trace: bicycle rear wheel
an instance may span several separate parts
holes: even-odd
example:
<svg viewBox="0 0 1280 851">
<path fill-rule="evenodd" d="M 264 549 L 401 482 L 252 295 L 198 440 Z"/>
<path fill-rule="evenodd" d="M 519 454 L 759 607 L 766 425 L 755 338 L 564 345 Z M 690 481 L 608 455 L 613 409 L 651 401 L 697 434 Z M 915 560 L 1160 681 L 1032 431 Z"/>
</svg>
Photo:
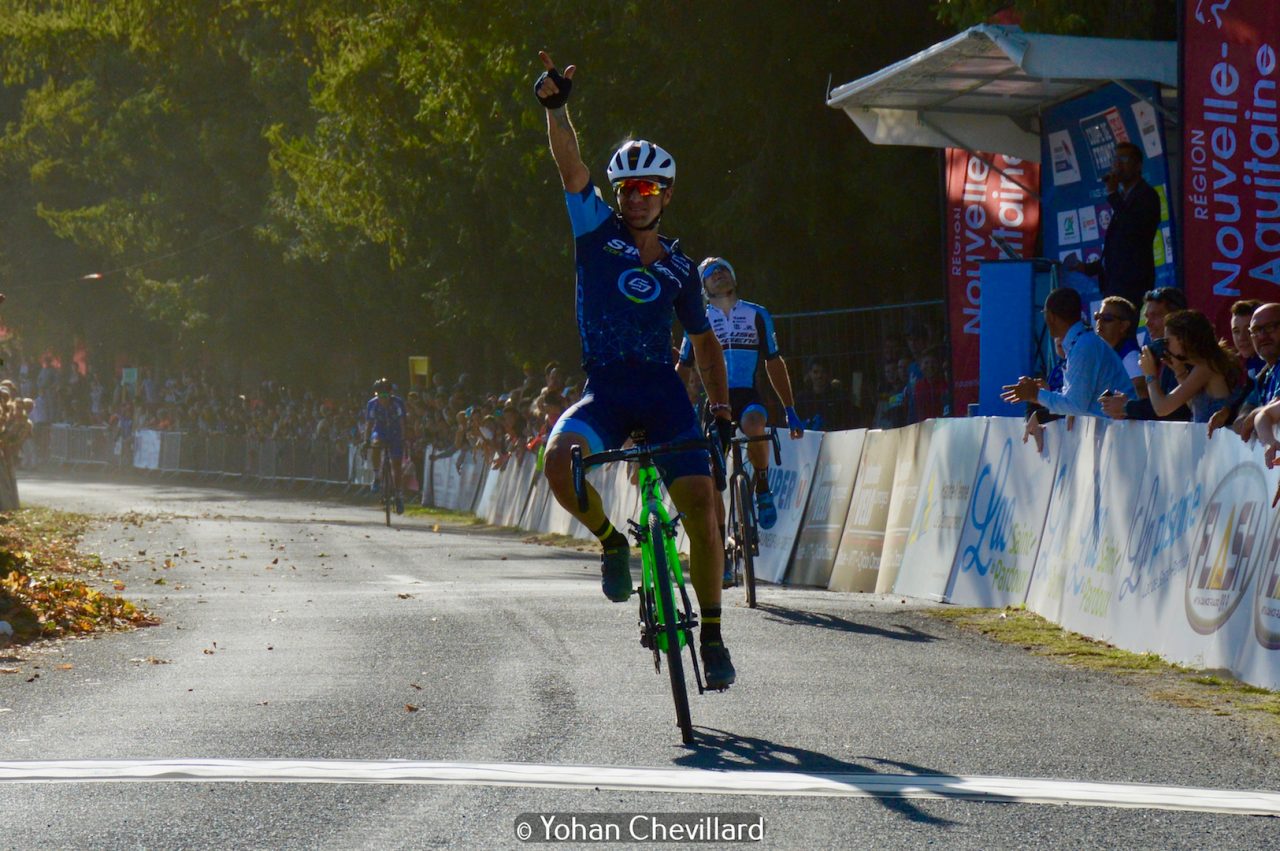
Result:
<svg viewBox="0 0 1280 851">
<path fill-rule="evenodd" d="M 653 554 L 654 578 L 661 614 L 661 628 L 666 644 L 664 648 L 678 724 L 681 730 L 683 743 L 690 744 L 694 739 L 681 649 L 679 621 L 685 620 L 676 605 L 673 577 L 668 563 L 664 529 L 661 520 L 655 515 L 650 515 L 648 527 L 649 539 Z"/>
<path fill-rule="evenodd" d="M 737 549 L 741 555 L 743 572 L 743 580 L 748 608 L 757 608 L 754 567 L 753 542 L 754 531 L 752 519 L 751 491 L 746 476 L 738 476 L 735 481 L 734 497 L 737 504 L 736 518 L 737 526 L 735 533 L 740 545 Z"/>
</svg>

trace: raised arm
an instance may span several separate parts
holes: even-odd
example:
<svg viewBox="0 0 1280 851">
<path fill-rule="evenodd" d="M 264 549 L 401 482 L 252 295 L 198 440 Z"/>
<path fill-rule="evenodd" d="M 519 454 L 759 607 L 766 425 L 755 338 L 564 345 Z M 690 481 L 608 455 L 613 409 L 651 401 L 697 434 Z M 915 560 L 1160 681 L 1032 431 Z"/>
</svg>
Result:
<svg viewBox="0 0 1280 851">
<path fill-rule="evenodd" d="M 577 68 L 570 64 L 561 75 L 550 57 L 545 51 L 540 51 L 539 56 L 545 69 L 535 85 L 535 95 L 546 110 L 549 143 L 553 157 L 559 170 L 565 190 L 572 193 L 580 192 L 589 183 L 589 171 L 580 154 L 576 132 L 570 121 L 566 105 L 572 89 L 572 80 Z"/>
</svg>

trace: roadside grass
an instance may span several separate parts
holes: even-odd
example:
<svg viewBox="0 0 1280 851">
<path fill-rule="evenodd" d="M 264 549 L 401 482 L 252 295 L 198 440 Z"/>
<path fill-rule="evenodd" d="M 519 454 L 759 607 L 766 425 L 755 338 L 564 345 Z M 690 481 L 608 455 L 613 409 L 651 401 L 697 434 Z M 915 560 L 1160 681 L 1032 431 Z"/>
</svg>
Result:
<svg viewBox="0 0 1280 851">
<path fill-rule="evenodd" d="M 1010 607 L 1002 610 L 971 608 L 944 608 L 927 610 L 930 616 L 951 622 L 964 629 L 976 631 L 1002 643 L 1020 646 L 1032 654 L 1072 667 L 1107 672 L 1128 678 L 1144 686 L 1152 697 L 1180 706 L 1208 711 L 1216 715 L 1241 718 L 1274 740 L 1280 740 L 1280 693 L 1239 681 L 1224 671 L 1194 669 L 1167 662 L 1155 653 L 1134 653 L 1066 630 L 1023 608 Z"/>
<path fill-rule="evenodd" d="M 126 629 L 157 623 L 150 614 L 117 595 L 100 592 L 78 577 L 102 578 L 104 566 L 98 555 L 81 553 L 77 544 L 92 522 L 89 516 L 43 508 L 28 508 L 0 515 L 0 620 L 9 624 L 9 629 L 0 628 L 0 643 L 24 644 L 36 640 L 86 634 L 105 630 Z M 124 590 L 124 584 L 118 581 L 113 584 L 115 590 Z"/>
<path fill-rule="evenodd" d="M 420 517 L 439 521 L 451 525 L 471 526 L 484 525 L 484 520 L 468 512 L 440 508 L 428 507 L 406 503 L 405 508 L 405 516 Z"/>
</svg>

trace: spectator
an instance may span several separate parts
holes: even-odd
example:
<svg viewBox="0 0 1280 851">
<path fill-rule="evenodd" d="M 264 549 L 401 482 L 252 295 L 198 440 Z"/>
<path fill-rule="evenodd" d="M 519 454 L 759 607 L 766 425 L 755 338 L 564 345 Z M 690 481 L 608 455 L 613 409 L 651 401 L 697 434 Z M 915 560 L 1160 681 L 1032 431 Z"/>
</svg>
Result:
<svg viewBox="0 0 1280 851">
<path fill-rule="evenodd" d="M 1015 403 L 1019 401 L 1040 405 L 1052 414 L 1104 416 L 1099 399 L 1105 393 L 1131 386 L 1120 358 L 1112 348 L 1092 331 L 1081 319 L 1083 306 L 1079 292 L 1072 288 L 1060 287 L 1049 294 L 1044 307 L 1044 315 L 1047 329 L 1054 340 L 1060 340 L 1066 359 L 1062 392 L 1049 391 L 1040 380 L 1024 376 L 1014 385 L 1005 386 L 1002 396 L 1006 402 Z M 1033 409 L 1028 420 L 1039 420 Z"/>
<path fill-rule="evenodd" d="M 1251 342 L 1264 367 L 1247 384 L 1228 407 L 1222 409 L 1211 417 L 1208 430 L 1211 437 L 1215 430 L 1229 424 L 1246 442 L 1253 436 L 1257 412 L 1264 406 L 1280 397 L 1280 369 L 1276 365 L 1280 358 L 1280 304 L 1270 303 L 1259 306 L 1253 315 L 1249 327 Z"/>
<path fill-rule="evenodd" d="M 1160 223 L 1161 206 L 1158 194 L 1142 177 L 1143 151 L 1138 145 L 1128 141 L 1117 144 L 1111 171 L 1103 178 L 1111 211 L 1111 219 L 1105 234 L 1102 258 L 1081 265 L 1078 255 L 1071 255 L 1066 263 L 1068 269 L 1079 269 L 1092 276 L 1099 277 L 1103 295 L 1120 295 L 1135 305 L 1146 291 L 1155 285 L 1153 244 Z"/>
<path fill-rule="evenodd" d="M 1233 343 L 1236 351 L 1244 364 L 1245 370 L 1249 378 L 1254 378 L 1264 366 L 1263 360 L 1257 353 L 1249 330 L 1253 315 L 1262 304 L 1259 300 L 1238 300 L 1231 306 L 1231 331 Z"/>
<path fill-rule="evenodd" d="M 900 377 L 899 364 L 896 357 L 883 362 L 883 375 L 878 394 L 878 401 L 874 419 L 874 427 L 883 429 L 899 427 L 907 424 L 906 387 Z"/>
<path fill-rule="evenodd" d="M 1166 338 L 1169 357 L 1190 368 L 1180 376 L 1179 383 L 1172 393 L 1166 394 L 1159 382 L 1160 361 L 1149 347 L 1144 348 L 1141 358 L 1143 371 L 1150 388 L 1150 400 L 1157 415 L 1166 415 L 1185 404 L 1190 406 L 1194 423 L 1208 423 L 1212 415 L 1229 404 L 1244 374 L 1236 353 L 1217 341 L 1212 324 L 1204 314 L 1192 309 L 1173 312 L 1166 318 Z"/>
<path fill-rule="evenodd" d="M 1186 297 L 1181 289 L 1166 287 L 1150 291 L 1144 295 L 1146 328 L 1149 342 L 1158 340 L 1157 349 L 1163 348 L 1165 333 L 1165 319 L 1171 312 L 1186 309 Z M 1185 405 L 1167 416 L 1157 416 L 1148 398 L 1130 398 L 1125 394 L 1116 394 L 1103 400 L 1102 405 L 1106 415 L 1114 419 L 1185 421 L 1192 419 L 1190 409 Z M 1161 360 L 1160 383 L 1166 394 L 1171 393 L 1178 383 L 1178 371 L 1166 360 Z"/>
<path fill-rule="evenodd" d="M 796 394 L 796 409 L 813 413 L 805 423 L 805 428 L 810 430 L 833 431 L 844 427 L 844 409 L 842 389 L 839 384 L 831 379 L 825 365 L 817 359 L 811 359 L 807 365 L 800 392 Z"/>
<path fill-rule="evenodd" d="M 1137 321 L 1137 309 L 1128 300 L 1118 296 L 1110 296 L 1103 299 L 1099 311 L 1094 313 L 1095 331 L 1119 356 L 1132 383 L 1133 391 L 1138 397 L 1147 398 L 1147 391 L 1139 362 L 1141 350 L 1136 341 Z"/>
<path fill-rule="evenodd" d="M 943 355 L 940 349 L 934 348 L 922 353 L 918 362 L 922 375 L 911 383 L 908 395 L 909 401 L 909 421 L 914 423 L 929 419 L 949 416 L 951 412 L 950 387 L 942 371 Z"/>
</svg>

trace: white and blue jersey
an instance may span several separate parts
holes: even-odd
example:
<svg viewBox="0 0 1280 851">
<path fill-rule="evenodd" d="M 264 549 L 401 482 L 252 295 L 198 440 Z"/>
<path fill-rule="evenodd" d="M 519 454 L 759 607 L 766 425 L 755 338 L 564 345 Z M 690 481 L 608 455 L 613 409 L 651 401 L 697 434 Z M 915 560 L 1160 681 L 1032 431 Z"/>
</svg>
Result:
<svg viewBox="0 0 1280 851">
<path fill-rule="evenodd" d="M 712 303 L 707 306 L 706 313 L 709 323 L 724 351 L 730 389 L 755 389 L 755 379 L 760 362 L 780 357 L 772 317 L 763 306 L 740 299 L 726 313 Z M 679 361 L 682 366 L 693 366 L 694 356 L 691 342 L 686 334 L 681 348 Z"/>
<path fill-rule="evenodd" d="M 673 310 L 686 333 L 702 333 L 710 329 L 702 304 L 701 284 L 695 267 L 675 240 L 660 238 L 666 255 L 648 266 L 641 263 L 639 253 L 621 217 L 609 207 L 591 182 L 579 193 L 565 193 L 574 236 L 577 272 L 576 311 L 582 350 L 582 365 L 588 379 L 606 372 L 651 366 L 672 369 L 671 334 Z"/>
</svg>

